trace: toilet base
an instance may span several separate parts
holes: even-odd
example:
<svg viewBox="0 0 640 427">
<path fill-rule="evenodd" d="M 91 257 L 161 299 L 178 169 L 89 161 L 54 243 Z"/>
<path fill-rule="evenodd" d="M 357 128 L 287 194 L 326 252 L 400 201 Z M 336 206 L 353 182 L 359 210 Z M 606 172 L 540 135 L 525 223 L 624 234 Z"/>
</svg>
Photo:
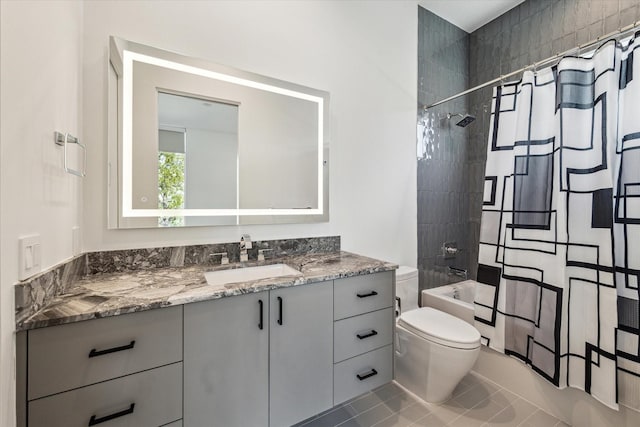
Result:
<svg viewBox="0 0 640 427">
<path fill-rule="evenodd" d="M 395 378 L 398 383 L 426 402 L 433 403 L 441 403 L 447 400 L 462 378 L 469 373 L 479 355 L 480 347 L 469 349 L 458 349 L 431 342 L 414 334 L 401 326 L 396 326 Z"/>
</svg>

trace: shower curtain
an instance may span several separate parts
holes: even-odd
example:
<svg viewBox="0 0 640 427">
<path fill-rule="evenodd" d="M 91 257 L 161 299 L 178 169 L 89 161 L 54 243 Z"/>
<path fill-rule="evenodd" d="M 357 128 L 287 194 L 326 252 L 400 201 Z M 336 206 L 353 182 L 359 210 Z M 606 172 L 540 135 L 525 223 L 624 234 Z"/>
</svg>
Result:
<svg viewBox="0 0 640 427">
<path fill-rule="evenodd" d="M 556 386 L 580 388 L 610 407 L 618 409 L 619 393 L 637 407 L 640 403 L 640 343 L 638 289 L 640 278 L 640 66 L 633 67 L 634 49 L 640 44 L 640 39 L 623 45 L 612 40 L 601 45 L 590 58 L 565 57 L 556 66 L 535 72 L 526 71 L 521 81 L 494 88 L 488 146 L 479 251 L 478 285 L 475 300 L 475 325 L 481 333 L 484 344 L 519 359 Z"/>
</svg>

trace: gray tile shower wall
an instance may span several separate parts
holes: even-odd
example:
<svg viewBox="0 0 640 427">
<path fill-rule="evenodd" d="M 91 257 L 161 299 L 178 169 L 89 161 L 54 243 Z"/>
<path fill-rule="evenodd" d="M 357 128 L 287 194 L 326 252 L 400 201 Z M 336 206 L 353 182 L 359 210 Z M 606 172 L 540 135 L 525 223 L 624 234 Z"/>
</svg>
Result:
<svg viewBox="0 0 640 427">
<path fill-rule="evenodd" d="M 420 289 L 435 287 L 459 280 L 447 274 L 447 265 L 468 269 L 468 251 L 466 245 L 468 230 L 468 210 L 466 154 L 469 129 L 454 125 L 459 119 L 447 119 L 447 113 L 467 112 L 467 101 L 463 98 L 429 110 L 434 118 L 435 142 L 429 151 L 429 156 L 418 161 L 417 175 L 418 201 L 418 261 Z M 464 31 L 423 8 L 419 7 L 418 71 L 419 121 L 421 117 L 420 106 L 429 104 L 466 89 L 469 81 L 469 35 Z M 456 242 L 462 250 L 455 258 L 444 259 L 441 248 L 444 242 Z"/>
<path fill-rule="evenodd" d="M 472 33 L 469 42 L 469 87 L 475 86 L 577 46 L 640 20 L 640 0 L 527 0 L 519 5 Z M 491 103 L 492 89 L 486 88 L 469 95 L 469 108 L 481 122 L 473 126 L 467 152 L 469 208 L 469 237 L 466 245 L 469 249 L 470 277 L 476 277 L 484 174 L 489 126 L 489 114 L 483 111 Z"/>
</svg>

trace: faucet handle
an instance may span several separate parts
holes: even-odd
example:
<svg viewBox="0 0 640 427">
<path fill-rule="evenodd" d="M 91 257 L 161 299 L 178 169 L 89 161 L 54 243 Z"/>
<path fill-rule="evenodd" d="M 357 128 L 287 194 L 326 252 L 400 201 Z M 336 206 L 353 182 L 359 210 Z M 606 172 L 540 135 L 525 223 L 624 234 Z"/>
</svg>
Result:
<svg viewBox="0 0 640 427">
<path fill-rule="evenodd" d="M 221 252 L 219 253 L 213 253 L 208 255 L 211 257 L 220 255 L 221 257 L 221 265 L 224 265 L 229 264 L 229 260 L 227 252 Z"/>
<path fill-rule="evenodd" d="M 259 249 L 258 252 L 258 261 L 265 261 L 265 259 L 264 252 L 268 251 L 272 251 L 274 249 Z"/>
<path fill-rule="evenodd" d="M 251 238 L 249 234 L 242 234 L 240 240 L 240 249 L 243 250 L 251 249 L 252 247 L 252 243 Z"/>
</svg>

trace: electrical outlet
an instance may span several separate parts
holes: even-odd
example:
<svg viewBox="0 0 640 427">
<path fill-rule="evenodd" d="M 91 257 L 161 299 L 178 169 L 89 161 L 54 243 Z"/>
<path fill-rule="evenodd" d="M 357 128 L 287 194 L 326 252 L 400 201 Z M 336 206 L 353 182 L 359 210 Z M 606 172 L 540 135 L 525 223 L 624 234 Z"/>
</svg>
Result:
<svg viewBox="0 0 640 427">
<path fill-rule="evenodd" d="M 30 235 L 30 236 L 19 237 L 19 280 L 24 280 L 33 275 L 41 271 L 41 244 L 40 235 Z"/>
</svg>

